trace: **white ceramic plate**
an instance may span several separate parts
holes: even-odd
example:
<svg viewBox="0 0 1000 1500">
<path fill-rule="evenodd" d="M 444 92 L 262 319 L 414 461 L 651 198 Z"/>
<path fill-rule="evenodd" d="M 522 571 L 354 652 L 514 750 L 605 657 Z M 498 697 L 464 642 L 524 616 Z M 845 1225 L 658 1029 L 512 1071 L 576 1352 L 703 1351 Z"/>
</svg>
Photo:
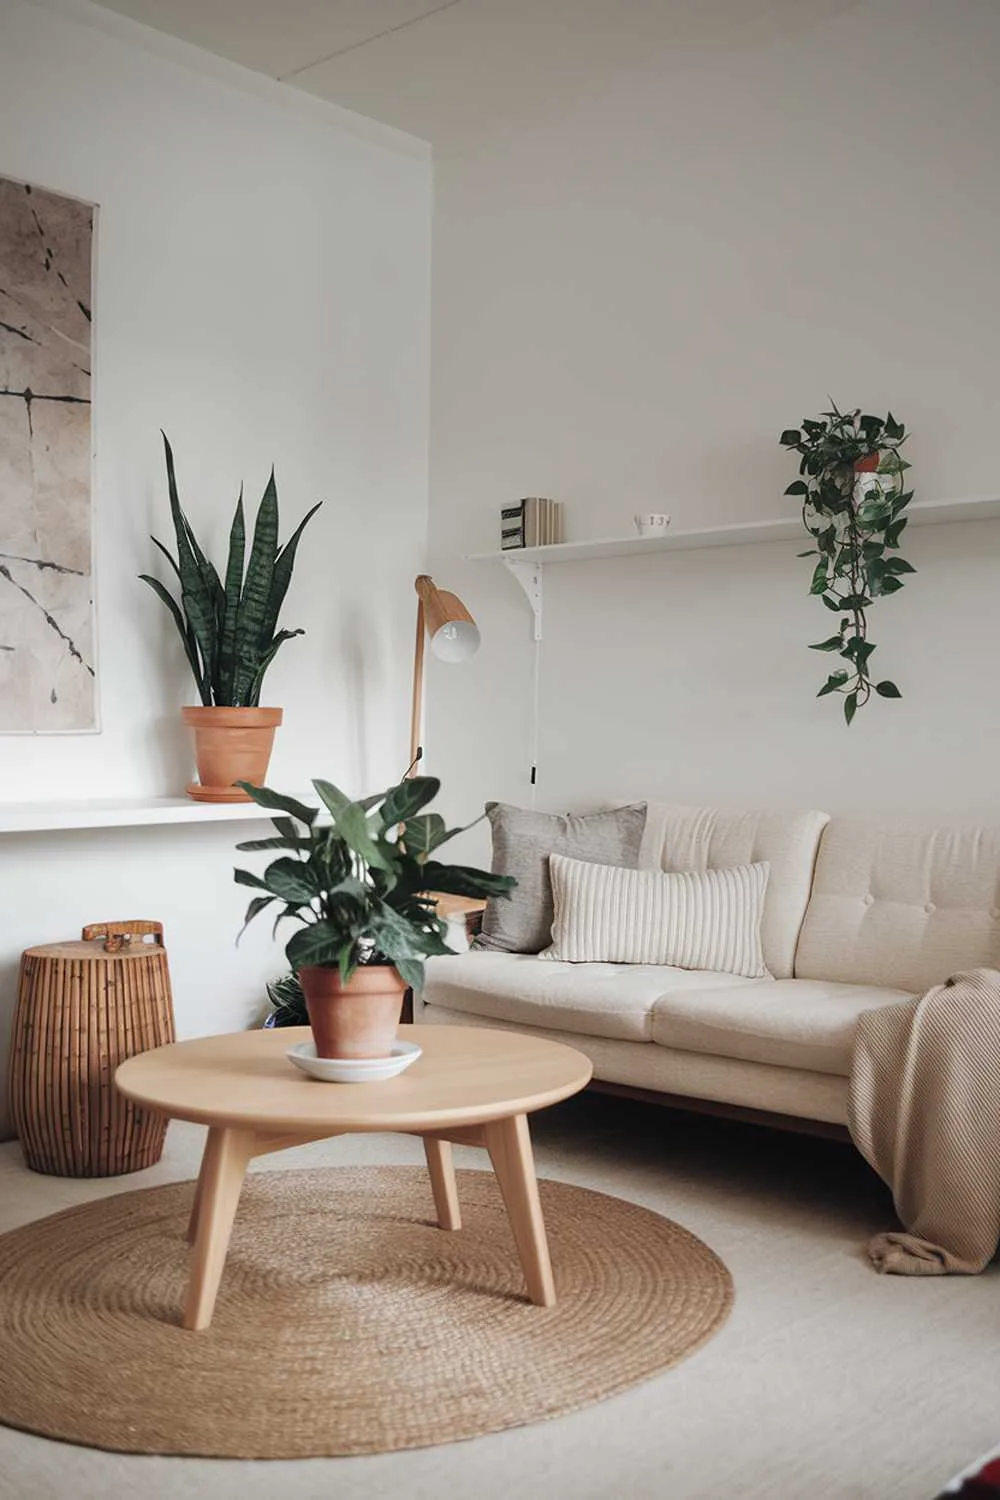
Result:
<svg viewBox="0 0 1000 1500">
<path fill-rule="evenodd" d="M 311 1041 L 298 1044 L 288 1049 L 286 1054 L 293 1064 L 312 1077 L 321 1081 L 341 1083 L 361 1083 L 379 1081 L 396 1076 L 420 1057 L 423 1051 L 419 1045 L 403 1041 L 395 1042 L 388 1057 L 367 1059 L 326 1059 L 317 1057 L 315 1043 Z"/>
</svg>

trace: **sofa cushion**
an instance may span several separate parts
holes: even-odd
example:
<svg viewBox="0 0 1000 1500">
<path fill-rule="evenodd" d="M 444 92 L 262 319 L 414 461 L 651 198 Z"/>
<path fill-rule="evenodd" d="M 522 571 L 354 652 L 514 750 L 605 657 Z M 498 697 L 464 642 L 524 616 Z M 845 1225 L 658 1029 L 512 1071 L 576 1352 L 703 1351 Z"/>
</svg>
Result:
<svg viewBox="0 0 1000 1500">
<path fill-rule="evenodd" d="M 719 809 L 651 802 L 648 806 L 639 867 L 678 871 L 717 869 L 767 861 L 770 868 L 761 932 L 764 962 L 776 979 L 792 976 L 797 940 L 809 897 L 817 848 L 829 815 L 818 811 L 725 811 Z"/>
<path fill-rule="evenodd" d="M 529 956 L 475 951 L 427 960 L 423 1002 L 515 1024 L 523 1024 L 617 1039 L 647 1042 L 652 1040 L 654 1007 L 661 996 L 677 987 L 700 994 L 721 986 L 731 994 L 762 981 L 737 979 L 734 975 L 683 970 L 660 966 L 599 963 L 577 965 Z"/>
<path fill-rule="evenodd" d="M 646 814 L 645 802 L 587 814 L 556 814 L 520 808 L 492 801 L 485 806 L 492 830 L 492 872 L 515 877 L 518 883 L 509 898 L 488 900 L 476 948 L 494 951 L 536 953 L 550 942 L 553 913 L 548 857 L 555 852 L 583 860 L 634 868 L 638 862 Z"/>
<path fill-rule="evenodd" d="M 458 1025 L 513 1030 L 550 1040 L 567 1042 L 590 1058 L 594 1067 L 594 1079 L 667 1094 L 723 1102 L 751 1109 L 847 1125 L 848 1078 L 787 1067 L 774 1067 L 728 1058 L 577 1033 L 566 1033 L 543 1027 L 512 1026 L 500 1020 L 484 1018 L 438 1006 L 425 1006 L 417 999 L 414 1016 L 418 1024 Z"/>
<path fill-rule="evenodd" d="M 655 1043 L 676 1049 L 848 1077 L 857 1018 L 863 1011 L 887 1006 L 909 998 L 909 992 L 830 982 L 792 979 L 756 981 L 736 987 L 714 986 L 699 993 L 681 987 L 663 995 L 655 1004 L 651 1036 Z"/>
<path fill-rule="evenodd" d="M 666 965 L 692 970 L 719 971 L 750 978 L 766 976 L 759 936 L 769 867 L 764 863 L 721 870 L 670 872 L 618 868 L 552 855 L 549 861 L 554 907 L 552 945 L 539 956 L 575 963 L 597 962 Z"/>
<path fill-rule="evenodd" d="M 919 994 L 959 970 L 1000 966 L 1000 826 L 952 828 L 912 822 L 887 825 L 838 817 L 824 831 L 817 863 L 814 887 L 804 921 L 795 966 L 797 977 L 893 986 Z"/>
</svg>

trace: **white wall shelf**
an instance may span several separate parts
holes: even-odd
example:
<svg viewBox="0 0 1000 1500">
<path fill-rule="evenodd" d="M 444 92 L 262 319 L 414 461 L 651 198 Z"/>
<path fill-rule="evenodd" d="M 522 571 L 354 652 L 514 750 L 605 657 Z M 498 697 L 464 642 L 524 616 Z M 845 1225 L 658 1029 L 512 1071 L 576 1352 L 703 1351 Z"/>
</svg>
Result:
<svg viewBox="0 0 1000 1500">
<path fill-rule="evenodd" d="M 253 803 L 202 803 L 186 797 L 177 798 L 159 797 L 126 799 L 98 799 L 83 801 L 0 803 L 0 833 L 20 833 L 76 829 L 202 823 L 225 821 L 268 820 L 273 814 Z M 302 801 L 311 802 L 313 798 L 303 796 Z"/>
<path fill-rule="evenodd" d="M 465 555 L 465 561 L 502 562 L 524 591 L 533 615 L 533 638 L 538 643 L 542 638 L 542 615 L 544 595 L 544 566 L 665 552 L 799 540 L 805 547 L 809 540 L 800 516 L 789 517 L 716 526 L 694 530 L 669 531 L 659 536 L 631 536 L 564 543 Z M 923 525 L 1000 519 L 1000 496 L 984 496 L 961 499 L 913 502 L 905 513 L 913 525 Z"/>
<path fill-rule="evenodd" d="M 637 535 L 615 538 L 568 542 L 551 545 L 465 555 L 468 561 L 502 561 L 506 563 L 565 563 L 670 551 L 782 541 L 808 540 L 800 516 L 722 525 L 694 530 L 668 530 L 664 536 L 641 537 Z M 907 508 L 906 514 L 913 525 L 1000 519 L 1000 496 L 985 496 L 966 499 L 914 502 Z"/>
</svg>

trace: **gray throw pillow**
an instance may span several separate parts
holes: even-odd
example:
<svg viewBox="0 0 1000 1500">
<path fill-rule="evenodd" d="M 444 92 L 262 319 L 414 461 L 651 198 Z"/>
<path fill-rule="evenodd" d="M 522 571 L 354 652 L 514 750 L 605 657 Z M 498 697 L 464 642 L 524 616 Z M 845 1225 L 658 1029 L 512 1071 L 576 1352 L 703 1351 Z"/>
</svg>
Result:
<svg viewBox="0 0 1000 1500">
<path fill-rule="evenodd" d="M 636 868 L 646 819 L 646 802 L 588 814 L 554 814 L 524 809 L 492 801 L 485 806 L 492 829 L 492 873 L 514 876 L 518 882 L 509 899 L 492 899 L 487 902 L 480 934 L 473 945 L 480 949 L 518 953 L 537 953 L 550 944 L 554 911 L 548 859 L 554 853 L 594 863 Z"/>
</svg>

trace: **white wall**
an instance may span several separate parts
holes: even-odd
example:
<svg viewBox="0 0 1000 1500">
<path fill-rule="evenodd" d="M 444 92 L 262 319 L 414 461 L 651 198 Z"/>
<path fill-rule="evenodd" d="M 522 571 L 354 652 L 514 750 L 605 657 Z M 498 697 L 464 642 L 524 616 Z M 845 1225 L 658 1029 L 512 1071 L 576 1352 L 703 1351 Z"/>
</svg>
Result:
<svg viewBox="0 0 1000 1500">
<path fill-rule="evenodd" d="M 496 547 L 498 507 L 524 494 L 550 494 L 566 502 L 569 538 L 626 534 L 635 510 L 668 510 L 680 528 L 796 513 L 781 491 L 795 475 L 776 435 L 834 399 L 905 419 L 918 499 L 1000 494 L 996 438 L 1000 317 L 996 247 L 1000 239 L 1000 10 L 989 0 L 872 0 L 816 25 L 806 20 L 765 42 L 694 61 L 651 49 L 643 67 L 604 78 L 582 102 L 571 85 L 521 127 L 498 124 L 470 149 L 441 152 L 435 163 L 431 480 L 432 559 L 436 576 L 463 596 L 483 628 L 484 648 L 474 668 L 434 670 L 428 750 L 450 789 L 451 812 L 469 814 L 489 795 L 526 802 L 532 652 L 526 603 L 499 565 L 460 563 L 460 554 Z M 814 700 L 829 659 L 805 648 L 828 634 L 826 611 L 806 596 L 810 566 L 786 543 L 550 568 L 546 574 L 539 806 L 640 794 L 722 804 L 941 809 L 953 816 L 995 815 L 1000 702 L 996 689 L 1000 523 L 909 529 L 903 551 L 920 570 L 902 593 L 872 610 L 873 666 L 900 684 L 901 703 L 874 702 L 847 730 L 837 700 Z M 481 829 L 463 852 L 482 856 L 487 844 Z"/>
<path fill-rule="evenodd" d="M 274 461 L 285 533 L 317 498 L 326 503 L 305 534 L 283 621 L 308 633 L 284 647 L 268 677 L 264 698 L 285 708 L 269 780 L 292 789 L 321 774 L 359 794 L 391 779 L 405 766 L 414 578 L 425 553 L 430 170 L 421 144 L 374 127 L 84 6 L 45 8 L 0 0 L 0 172 L 98 203 L 94 394 L 96 564 L 102 733 L 94 736 L 0 738 L 0 800 L 178 794 L 193 772 L 178 705 L 195 700 L 169 618 L 136 575 L 154 562 L 148 532 L 171 540 L 159 428 L 173 441 L 183 502 L 199 535 L 219 557 L 242 479 L 254 507 Z M 0 1033 L 6 1032 L 18 952 L 27 944 L 74 936 L 84 921 L 141 915 L 166 920 L 180 1034 L 240 1026 L 260 1005 L 262 976 L 281 969 L 281 954 L 263 927 L 232 952 L 242 901 L 231 881 L 232 847 L 248 825 L 0 837 Z"/>
</svg>

